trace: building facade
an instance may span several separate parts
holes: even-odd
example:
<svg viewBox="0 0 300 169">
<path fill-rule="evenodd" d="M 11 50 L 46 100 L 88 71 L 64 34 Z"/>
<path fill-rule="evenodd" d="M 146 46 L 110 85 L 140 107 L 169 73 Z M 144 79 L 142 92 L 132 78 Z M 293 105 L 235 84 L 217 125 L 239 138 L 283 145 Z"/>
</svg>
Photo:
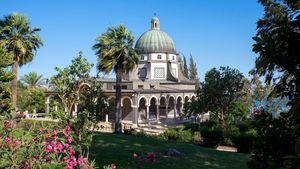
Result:
<svg viewBox="0 0 300 169">
<path fill-rule="evenodd" d="M 147 31 L 140 36 L 136 43 L 135 48 L 139 55 L 139 62 L 137 68 L 129 73 L 124 75 L 122 82 L 122 121 L 131 122 L 136 126 L 140 123 L 151 121 L 159 121 L 171 118 L 171 119 L 178 118 L 183 111 L 183 104 L 194 99 L 195 99 L 195 82 L 190 80 L 183 75 L 178 60 L 179 56 L 177 52 L 173 41 L 168 34 L 160 30 L 160 23 L 158 17 L 153 17 L 151 20 L 151 25 L 150 30 Z M 103 88 L 104 92 L 108 97 L 110 103 L 114 103 L 115 95 L 115 79 L 100 79 L 103 83 Z M 109 115 L 110 119 L 114 119 L 114 114 L 113 112 Z"/>
<path fill-rule="evenodd" d="M 151 20 L 151 25 L 150 30 L 147 31 L 140 36 L 136 43 L 135 48 L 139 55 L 139 62 L 136 68 L 128 74 L 124 74 L 122 81 L 122 100 L 121 105 L 122 107 L 121 114 L 122 122 L 131 123 L 136 127 L 140 123 L 147 123 L 150 121 L 162 121 L 168 119 L 177 119 L 183 112 L 183 107 L 184 103 L 195 99 L 195 82 L 190 80 L 183 75 L 178 60 L 179 56 L 177 52 L 173 41 L 168 34 L 160 30 L 160 23 L 157 17 L 153 17 Z M 103 89 L 104 93 L 108 98 L 109 104 L 114 104 L 115 100 L 115 87 L 116 79 L 102 78 L 100 80 L 103 84 Z M 49 108 L 50 98 L 53 93 L 49 92 L 46 95 L 46 112 L 49 112 Z M 113 111 L 108 113 L 109 120 L 115 120 L 115 114 Z M 77 105 L 75 105 L 74 111 L 75 115 L 77 111 Z"/>
</svg>

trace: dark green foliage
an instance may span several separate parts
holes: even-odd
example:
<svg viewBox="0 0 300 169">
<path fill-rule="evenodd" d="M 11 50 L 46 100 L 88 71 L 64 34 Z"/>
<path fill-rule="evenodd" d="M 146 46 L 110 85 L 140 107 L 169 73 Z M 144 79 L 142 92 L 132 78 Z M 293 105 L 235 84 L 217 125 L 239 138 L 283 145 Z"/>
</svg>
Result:
<svg viewBox="0 0 300 169">
<path fill-rule="evenodd" d="M 253 51 L 258 54 L 256 61 L 255 69 L 251 72 L 255 75 L 264 76 L 267 84 L 273 83 L 274 88 L 271 92 L 271 96 L 288 98 L 288 104 L 290 108 L 289 112 L 285 113 L 281 113 L 281 117 L 277 119 L 272 119 L 271 115 L 265 112 L 261 115 L 256 117 L 257 121 L 256 126 L 258 137 L 253 155 L 248 167 L 257 169 L 264 168 L 279 168 L 284 166 L 287 168 L 300 168 L 299 160 L 299 155 L 295 152 L 296 143 L 300 135 L 300 118 L 299 114 L 300 106 L 300 59 L 299 55 L 300 51 L 300 34 L 299 30 L 300 24 L 300 0 L 258 0 L 264 6 L 264 15 L 257 23 L 257 35 L 252 38 L 256 41 L 253 47 Z"/>
<path fill-rule="evenodd" d="M 13 61 L 12 60 L 12 55 L 9 55 L 11 54 L 5 52 L 1 47 L 0 50 L 0 115 L 6 115 L 10 114 L 11 108 L 11 95 L 10 84 L 9 82 L 14 78 L 14 74 L 8 71 L 7 72 L 7 67 L 12 65 Z"/>
<path fill-rule="evenodd" d="M 204 126 L 206 127 L 201 127 L 200 133 L 203 138 L 203 145 L 207 147 L 216 148 L 222 141 L 223 136 L 223 132 L 222 128 L 218 127 L 212 127 Z"/>
<path fill-rule="evenodd" d="M 291 154 L 295 154 L 295 146 L 296 140 L 300 137 L 299 132 L 294 129 L 296 123 L 299 125 L 299 121 L 293 116 L 289 113 L 284 113 L 278 118 L 272 118 L 272 116 L 269 112 L 262 111 L 260 114 L 256 115 L 255 120 L 253 125 L 255 130 L 257 131 L 257 138 L 254 147 L 252 158 L 252 160 L 248 163 L 250 168 L 255 169 L 272 168 L 276 168 L 283 167 L 286 162 L 284 162 L 286 157 Z"/>
<path fill-rule="evenodd" d="M 253 131 L 247 131 L 249 132 L 244 132 L 237 135 L 232 138 L 234 144 L 238 151 L 238 152 L 243 153 L 251 153 L 251 152 L 253 148 L 254 142 L 256 138 L 256 133 Z"/>
<path fill-rule="evenodd" d="M 240 92 L 243 87 L 243 76 L 238 70 L 227 67 L 220 67 L 219 71 L 215 68 L 214 68 L 207 72 L 205 76 L 205 82 L 202 84 L 197 93 L 197 100 L 188 105 L 186 109 L 189 114 L 198 114 L 204 112 L 210 111 L 212 118 L 217 120 L 223 124 L 225 119 L 230 113 L 230 106 L 234 103 L 240 98 L 241 94 Z"/>
</svg>

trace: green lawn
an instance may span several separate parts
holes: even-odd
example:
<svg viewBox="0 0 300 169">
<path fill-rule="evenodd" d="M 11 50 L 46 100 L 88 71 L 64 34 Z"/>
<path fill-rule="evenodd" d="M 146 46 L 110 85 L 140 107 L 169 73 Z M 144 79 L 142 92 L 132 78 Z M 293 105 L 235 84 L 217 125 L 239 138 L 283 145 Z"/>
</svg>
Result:
<svg viewBox="0 0 300 169">
<path fill-rule="evenodd" d="M 132 155 L 135 152 L 146 155 L 149 152 L 154 152 L 158 155 L 156 163 L 144 162 L 142 168 L 155 169 L 207 169 L 211 168 L 216 169 L 240 169 L 247 168 L 246 163 L 249 159 L 249 155 L 237 153 L 221 152 L 211 149 L 198 146 L 193 144 L 181 143 L 173 141 L 165 141 L 153 138 L 110 134 L 99 134 L 95 136 L 90 152 L 91 158 L 96 160 L 101 169 L 103 165 L 106 165 L 112 163 L 116 164 L 118 169 L 125 169 L 134 168 L 134 161 Z M 181 157 L 168 157 L 160 154 L 170 148 L 175 148 L 183 154 Z"/>
</svg>

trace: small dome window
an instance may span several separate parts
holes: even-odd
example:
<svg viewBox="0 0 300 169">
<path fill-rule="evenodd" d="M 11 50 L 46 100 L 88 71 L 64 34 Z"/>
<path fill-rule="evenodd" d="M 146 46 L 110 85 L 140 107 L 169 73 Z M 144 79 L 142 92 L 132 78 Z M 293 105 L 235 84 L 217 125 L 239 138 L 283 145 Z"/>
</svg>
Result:
<svg viewBox="0 0 300 169">
<path fill-rule="evenodd" d="M 140 57 L 140 61 L 141 59 L 142 61 L 147 60 L 147 56 L 145 55 L 141 55 Z"/>
</svg>

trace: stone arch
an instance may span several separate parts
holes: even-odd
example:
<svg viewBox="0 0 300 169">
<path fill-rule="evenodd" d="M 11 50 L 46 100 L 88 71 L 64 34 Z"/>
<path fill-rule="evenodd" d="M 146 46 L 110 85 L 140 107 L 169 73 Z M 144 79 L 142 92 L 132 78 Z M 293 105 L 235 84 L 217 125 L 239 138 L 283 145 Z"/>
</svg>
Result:
<svg viewBox="0 0 300 169">
<path fill-rule="evenodd" d="M 148 100 L 146 96 L 141 96 L 140 98 L 139 96 L 138 103 L 139 104 L 141 99 L 145 99 L 146 103 L 145 105 L 147 106 L 148 104 Z"/>
<path fill-rule="evenodd" d="M 155 99 L 157 102 L 159 100 L 157 96 L 153 95 L 152 95 L 149 100 L 148 106 L 149 104 L 150 106 L 150 102 L 152 98 L 156 98 Z"/>
<path fill-rule="evenodd" d="M 159 100 L 160 106 L 160 116 L 165 117 L 166 119 L 167 115 L 166 113 L 167 109 L 166 111 L 167 100 L 165 96 L 161 96 Z"/>
<path fill-rule="evenodd" d="M 172 97 L 175 101 L 176 97 L 173 95 L 168 95 L 167 99 L 167 103 L 169 103 L 169 101 Z"/>
<path fill-rule="evenodd" d="M 193 94 L 191 97 L 191 101 L 195 101 L 197 99 L 195 95 Z"/>
<path fill-rule="evenodd" d="M 81 90 L 85 88 L 90 88 L 91 87 L 90 84 L 89 84 L 85 82 L 81 83 L 79 85 L 79 90 Z"/>
<path fill-rule="evenodd" d="M 141 121 L 146 120 L 147 118 L 147 98 L 143 96 L 139 98 L 138 105 L 138 120 Z"/>
<path fill-rule="evenodd" d="M 132 99 L 131 101 L 130 97 L 126 97 L 122 98 L 122 115 L 121 113 L 122 120 L 129 120 L 133 119 L 133 114 L 132 103 Z"/>
<path fill-rule="evenodd" d="M 156 118 L 157 114 L 157 109 L 156 107 L 158 103 L 158 101 L 157 97 L 153 96 L 155 97 L 151 97 L 151 99 L 149 101 L 149 118 L 152 119 Z"/>
<path fill-rule="evenodd" d="M 177 96 L 176 102 L 176 106 L 177 114 L 181 115 L 182 114 L 183 100 L 181 96 Z"/>
<path fill-rule="evenodd" d="M 184 99 L 184 103 L 186 103 L 190 100 L 189 96 L 185 96 Z"/>
<path fill-rule="evenodd" d="M 131 97 L 127 96 L 123 96 L 121 99 L 121 104 L 123 107 L 123 100 L 125 99 L 129 99 L 131 107 L 133 105 L 133 101 L 132 101 Z"/>
<path fill-rule="evenodd" d="M 169 118 L 169 116 L 174 117 L 171 115 L 174 115 L 174 111 L 176 107 L 175 108 L 176 102 L 175 97 L 174 96 L 170 96 L 168 100 L 168 110 L 167 114 Z"/>
</svg>

